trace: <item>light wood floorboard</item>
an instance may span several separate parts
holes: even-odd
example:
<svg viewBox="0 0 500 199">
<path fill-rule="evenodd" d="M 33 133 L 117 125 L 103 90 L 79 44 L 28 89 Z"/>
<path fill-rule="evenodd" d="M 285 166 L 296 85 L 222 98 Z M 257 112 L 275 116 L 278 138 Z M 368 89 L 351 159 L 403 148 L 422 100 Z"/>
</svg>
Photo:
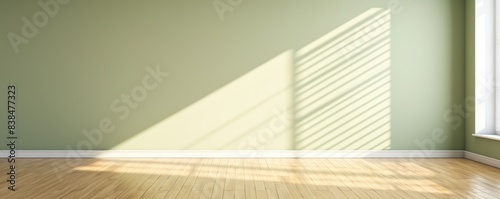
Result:
<svg viewBox="0 0 500 199">
<path fill-rule="evenodd" d="M 0 180 L 0 198 L 103 198 L 158 199 L 162 198 L 183 199 L 189 198 L 224 199 L 247 199 L 342 198 L 367 198 L 371 199 L 404 198 L 500 198 L 500 169 L 495 168 L 465 159 L 293 159 L 250 159 L 218 158 L 194 159 L 186 158 L 182 159 L 79 159 L 75 160 L 59 159 L 17 159 L 17 183 L 15 192 L 9 191 L 6 180 Z M 8 165 L 6 159 L 0 159 L 0 171 L 7 179 Z"/>
</svg>

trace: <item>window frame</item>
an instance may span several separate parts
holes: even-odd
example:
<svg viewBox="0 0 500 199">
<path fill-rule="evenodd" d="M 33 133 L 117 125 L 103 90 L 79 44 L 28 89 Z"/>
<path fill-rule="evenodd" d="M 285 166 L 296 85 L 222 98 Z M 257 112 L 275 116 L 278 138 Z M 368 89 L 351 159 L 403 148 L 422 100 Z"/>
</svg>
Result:
<svg viewBox="0 0 500 199">
<path fill-rule="evenodd" d="M 475 130 L 474 135 L 478 137 L 490 138 L 491 139 L 500 140 L 500 90 L 498 93 L 496 88 L 500 88 L 496 82 L 497 79 L 500 79 L 500 49 L 500 34 L 500 2 L 496 4 L 495 0 L 475 0 Z"/>
</svg>

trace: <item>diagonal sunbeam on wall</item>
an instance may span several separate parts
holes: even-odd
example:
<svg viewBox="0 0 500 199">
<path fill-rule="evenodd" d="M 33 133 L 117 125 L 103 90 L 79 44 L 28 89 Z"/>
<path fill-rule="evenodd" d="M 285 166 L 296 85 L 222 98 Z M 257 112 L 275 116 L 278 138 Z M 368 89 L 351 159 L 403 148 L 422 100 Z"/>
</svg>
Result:
<svg viewBox="0 0 500 199">
<path fill-rule="evenodd" d="M 390 111 L 391 52 L 391 42 L 390 38 L 391 20 L 390 11 L 379 8 L 372 8 L 296 52 L 293 76 L 294 142 L 294 149 L 309 150 L 317 149 L 326 150 L 378 150 L 390 148 L 391 121 Z"/>
</svg>

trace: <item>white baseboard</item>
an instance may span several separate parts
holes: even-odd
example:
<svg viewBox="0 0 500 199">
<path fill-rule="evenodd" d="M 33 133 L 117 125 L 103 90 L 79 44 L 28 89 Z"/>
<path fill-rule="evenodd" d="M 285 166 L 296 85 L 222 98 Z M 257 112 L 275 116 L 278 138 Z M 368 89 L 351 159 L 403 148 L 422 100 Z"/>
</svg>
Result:
<svg viewBox="0 0 500 199">
<path fill-rule="evenodd" d="M 258 150 L 254 151 L 250 150 L 90 150 L 79 151 L 63 150 L 18 150 L 16 153 L 17 158 L 460 158 L 464 157 L 464 150 Z M 9 156 L 7 149 L 0 151 L 0 158 Z"/>
<path fill-rule="evenodd" d="M 465 150 L 464 156 L 465 158 L 478 162 L 492 166 L 498 168 L 500 168 L 500 160 L 492 158 L 474 153 L 466 151 Z"/>
</svg>

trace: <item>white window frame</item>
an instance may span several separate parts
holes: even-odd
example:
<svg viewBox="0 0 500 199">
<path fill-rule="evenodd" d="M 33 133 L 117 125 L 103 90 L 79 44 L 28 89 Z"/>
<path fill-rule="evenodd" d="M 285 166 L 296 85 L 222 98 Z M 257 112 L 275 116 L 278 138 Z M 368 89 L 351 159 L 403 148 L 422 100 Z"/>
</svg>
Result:
<svg viewBox="0 0 500 199">
<path fill-rule="evenodd" d="M 500 92 L 497 92 L 496 79 L 500 79 L 500 64 L 500 2 L 496 3 L 495 0 L 475 0 L 475 112 L 475 136 L 493 139 L 500 140 Z"/>
</svg>

